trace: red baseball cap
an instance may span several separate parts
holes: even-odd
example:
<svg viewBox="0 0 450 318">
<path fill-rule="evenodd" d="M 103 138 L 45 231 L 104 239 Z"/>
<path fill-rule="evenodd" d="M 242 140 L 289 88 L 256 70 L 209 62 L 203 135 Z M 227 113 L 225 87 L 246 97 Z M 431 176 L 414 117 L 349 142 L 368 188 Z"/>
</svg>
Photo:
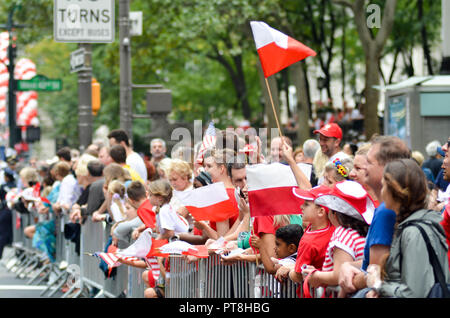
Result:
<svg viewBox="0 0 450 318">
<path fill-rule="evenodd" d="M 336 123 L 331 123 L 325 125 L 321 128 L 318 130 L 314 130 L 313 134 L 319 133 L 327 137 L 333 137 L 338 139 L 342 139 L 343 135 L 342 130 Z"/>
<path fill-rule="evenodd" d="M 318 185 L 320 186 L 313 187 L 312 189 L 306 190 L 298 188 L 293 188 L 293 194 L 298 197 L 304 200 L 313 201 L 322 195 L 327 194 L 331 192 L 331 188 L 328 187 L 323 185 Z"/>
</svg>

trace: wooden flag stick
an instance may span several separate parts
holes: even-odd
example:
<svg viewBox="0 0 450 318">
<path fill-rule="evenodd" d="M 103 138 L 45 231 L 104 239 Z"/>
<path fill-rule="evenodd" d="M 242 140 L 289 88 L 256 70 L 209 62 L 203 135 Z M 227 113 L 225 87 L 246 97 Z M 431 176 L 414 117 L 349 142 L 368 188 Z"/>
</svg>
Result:
<svg viewBox="0 0 450 318">
<path fill-rule="evenodd" d="M 268 91 L 271 104 L 276 121 L 276 122 L 280 137 L 284 137 L 283 136 L 280 126 L 277 114 L 275 108 L 271 92 L 267 78 L 268 77 L 265 77 L 265 81 L 266 85 Z"/>
</svg>

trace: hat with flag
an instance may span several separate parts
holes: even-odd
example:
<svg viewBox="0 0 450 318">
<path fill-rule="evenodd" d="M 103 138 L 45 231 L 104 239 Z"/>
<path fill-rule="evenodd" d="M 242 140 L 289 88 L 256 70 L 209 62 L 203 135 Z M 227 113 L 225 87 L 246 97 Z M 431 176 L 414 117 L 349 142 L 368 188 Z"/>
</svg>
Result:
<svg viewBox="0 0 450 318">
<path fill-rule="evenodd" d="M 276 73 L 292 64 L 304 59 L 309 56 L 315 56 L 316 52 L 311 49 L 300 42 L 285 34 L 271 27 L 264 22 L 258 21 L 251 21 L 250 23 L 254 39 L 264 75 L 266 78 Z"/>
<path fill-rule="evenodd" d="M 342 130 L 336 123 L 325 124 L 321 129 L 317 130 L 314 130 L 313 134 L 319 133 L 324 136 L 327 137 L 333 137 L 338 139 L 342 139 L 343 135 Z"/>
<path fill-rule="evenodd" d="M 294 188 L 293 190 L 293 194 L 297 197 L 306 201 L 313 201 L 316 199 L 320 196 L 325 194 L 329 194 L 331 192 L 331 188 L 323 185 L 319 185 L 308 190 L 306 190 L 298 188 Z M 328 214 L 329 210 L 326 206 L 323 206 L 323 207 Z"/>
<path fill-rule="evenodd" d="M 331 192 L 331 188 L 323 185 L 319 185 L 308 190 L 306 190 L 298 188 L 293 188 L 293 191 L 294 195 L 304 200 L 313 201 L 322 195 L 327 194 Z"/>
<path fill-rule="evenodd" d="M 335 184 L 330 193 L 322 195 L 316 198 L 314 202 L 319 205 L 327 207 L 331 210 L 341 213 L 360 220 L 366 222 L 367 224 L 371 224 L 375 208 L 375 205 L 365 189 L 357 182 L 348 180 L 343 181 Z"/>
</svg>

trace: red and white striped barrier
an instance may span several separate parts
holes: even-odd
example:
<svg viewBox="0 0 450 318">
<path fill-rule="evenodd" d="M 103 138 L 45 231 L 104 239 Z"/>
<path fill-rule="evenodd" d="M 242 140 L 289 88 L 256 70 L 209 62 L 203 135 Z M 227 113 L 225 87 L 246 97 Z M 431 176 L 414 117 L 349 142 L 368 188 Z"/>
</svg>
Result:
<svg viewBox="0 0 450 318">
<path fill-rule="evenodd" d="M 16 92 L 17 102 L 16 107 L 17 113 L 16 122 L 18 126 L 38 126 L 39 124 L 37 103 L 38 95 L 35 91 Z M 7 52 L 9 40 L 9 34 L 3 31 L 0 35 L 0 61 L 3 63 L 0 63 L 0 124 L 4 125 L 6 124 L 7 104 L 6 104 L 8 89 L 9 74 L 6 66 L 9 62 L 7 56 Z M 36 66 L 30 59 L 22 58 L 17 61 L 14 72 L 15 79 L 20 80 L 27 80 L 33 78 L 36 74 Z"/>
</svg>

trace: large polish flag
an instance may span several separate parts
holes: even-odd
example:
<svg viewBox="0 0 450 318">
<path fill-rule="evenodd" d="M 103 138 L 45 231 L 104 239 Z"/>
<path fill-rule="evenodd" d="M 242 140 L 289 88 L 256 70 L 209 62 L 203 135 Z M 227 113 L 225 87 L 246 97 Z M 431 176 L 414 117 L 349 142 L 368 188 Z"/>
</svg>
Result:
<svg viewBox="0 0 450 318">
<path fill-rule="evenodd" d="M 200 221 L 220 222 L 229 219 L 239 213 L 238 208 L 234 201 L 229 196 L 223 182 L 218 182 L 188 191 L 178 192 L 174 195 L 180 200 L 195 220 Z"/>
<path fill-rule="evenodd" d="M 309 56 L 315 56 L 316 52 L 298 41 L 260 21 L 251 21 L 250 23 L 258 54 L 259 55 L 263 71 L 266 78 L 276 73 L 294 63 L 304 59 Z"/>
<path fill-rule="evenodd" d="M 303 200 L 297 197 L 293 193 L 293 188 L 298 187 L 294 174 L 289 166 L 279 163 L 274 163 L 270 164 L 263 164 L 251 165 L 246 167 L 250 213 L 252 217 L 259 216 L 277 215 L 284 214 L 300 214 Z M 311 173 L 311 165 L 299 163 L 298 166 L 309 180 Z"/>
</svg>

